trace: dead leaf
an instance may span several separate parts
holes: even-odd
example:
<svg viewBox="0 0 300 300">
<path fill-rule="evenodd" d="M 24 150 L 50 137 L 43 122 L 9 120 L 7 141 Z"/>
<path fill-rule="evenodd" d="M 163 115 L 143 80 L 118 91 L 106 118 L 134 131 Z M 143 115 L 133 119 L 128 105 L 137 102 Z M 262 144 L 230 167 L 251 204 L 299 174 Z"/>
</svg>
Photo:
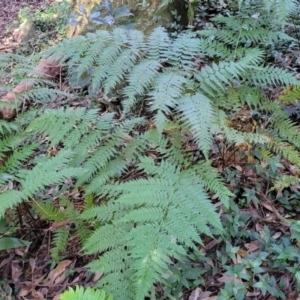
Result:
<svg viewBox="0 0 300 300">
<path fill-rule="evenodd" d="M 21 289 L 19 293 L 18 292 L 18 297 L 24 297 L 28 295 L 31 289 L 31 287 L 27 287 L 22 289 Z"/>
<path fill-rule="evenodd" d="M 218 282 L 225 283 L 233 280 L 236 283 L 242 283 L 242 280 L 238 278 L 236 278 L 233 276 L 228 275 L 224 275 L 216 280 L 220 281 Z"/>
<path fill-rule="evenodd" d="M 282 233 L 280 232 L 276 232 L 272 237 L 272 238 L 277 239 L 282 236 Z"/>
<path fill-rule="evenodd" d="M 260 295 L 260 292 L 247 292 L 246 296 L 249 297 L 255 297 Z"/>
<path fill-rule="evenodd" d="M 212 240 L 212 241 L 206 244 L 205 246 L 205 250 L 209 250 L 216 246 L 216 245 L 220 243 L 216 240 Z"/>
<path fill-rule="evenodd" d="M 206 257 L 206 260 L 205 258 L 207 264 L 213 268 L 214 267 L 214 263 L 212 259 L 208 257 Z"/>
<path fill-rule="evenodd" d="M 272 212 L 273 212 L 273 208 L 272 205 L 271 205 L 266 201 L 261 199 L 261 204 L 267 209 Z"/>
<path fill-rule="evenodd" d="M 45 299 L 41 292 L 34 290 L 32 290 L 32 296 L 33 296 L 35 300 L 44 300 Z"/>
<path fill-rule="evenodd" d="M 94 275 L 92 280 L 93 282 L 97 282 L 103 275 L 103 273 L 98 273 Z"/>
<path fill-rule="evenodd" d="M 58 222 L 54 222 L 49 228 L 45 230 L 45 232 L 49 231 L 53 231 L 57 229 L 58 228 L 62 227 L 69 224 L 71 222 L 68 220 L 63 220 L 65 221 Z"/>
<path fill-rule="evenodd" d="M 245 247 L 248 251 L 250 253 L 257 251 L 259 248 L 259 243 L 256 239 L 256 241 L 253 241 L 249 243 L 244 244 Z"/>
<path fill-rule="evenodd" d="M 189 297 L 189 300 L 199 300 L 199 297 L 202 293 L 202 289 L 199 287 L 197 288 L 193 291 Z"/>
<path fill-rule="evenodd" d="M 210 297 L 209 296 L 214 292 L 208 291 L 204 291 L 206 292 L 202 292 L 202 294 L 200 296 L 200 300 L 206 299 Z"/>
<path fill-rule="evenodd" d="M 48 276 L 49 278 L 50 283 L 55 284 L 53 283 L 57 283 L 57 281 L 60 281 L 61 283 L 61 276 L 66 274 L 63 273 L 65 272 L 67 267 L 71 264 L 72 261 L 70 260 L 64 260 L 58 264 L 56 268 L 51 271 Z"/>
<path fill-rule="evenodd" d="M 19 266 L 18 263 L 14 263 L 14 261 L 11 266 L 11 276 L 13 281 L 18 282 L 19 280 L 20 275 L 24 272 L 22 270 Z"/>
</svg>

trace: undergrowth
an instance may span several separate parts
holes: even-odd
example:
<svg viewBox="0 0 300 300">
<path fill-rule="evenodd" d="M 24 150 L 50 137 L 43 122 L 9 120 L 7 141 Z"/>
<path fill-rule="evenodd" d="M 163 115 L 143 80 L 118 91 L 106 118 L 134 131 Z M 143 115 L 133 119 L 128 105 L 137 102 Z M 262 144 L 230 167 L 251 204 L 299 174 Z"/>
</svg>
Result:
<svg viewBox="0 0 300 300">
<path fill-rule="evenodd" d="M 245 299 L 247 293 L 269 294 L 284 299 L 286 290 L 285 281 L 266 274 L 265 268 L 274 269 L 279 268 L 294 278 L 293 288 L 299 290 L 299 251 L 294 241 L 298 240 L 298 223 L 282 218 L 281 223 L 292 231 L 277 241 L 267 219 L 260 221 L 259 204 L 272 210 L 279 202 L 288 211 L 298 206 L 298 169 L 300 165 L 298 126 L 284 112 L 283 107 L 297 101 L 300 84 L 293 73 L 268 63 L 266 59 L 271 44 L 296 42 L 284 30 L 291 14 L 297 7 L 297 1 L 285 1 L 286 11 L 277 2 L 264 1 L 254 7 L 239 1 L 241 8 L 236 15 L 216 17 L 212 19 L 215 26 L 197 31 L 183 31 L 173 38 L 162 28 L 156 28 L 149 37 L 139 31 L 116 28 L 112 31 L 101 31 L 65 40 L 43 52 L 27 58 L 11 54 L 2 54 L 0 58 L 1 76 L 10 79 L 10 84 L 2 87 L 7 90 L 25 80 L 34 84 L 34 88 L 17 95 L 13 106 L 21 108 L 14 121 L 0 120 L 1 179 L 0 214 L 3 218 L 7 212 L 25 203 L 39 216 L 49 221 L 57 222 L 68 221 L 66 225 L 55 230 L 51 251 L 53 260 L 58 262 L 67 248 L 70 237 L 76 235 L 81 244 L 83 253 L 94 257 L 87 266 L 92 272 L 105 274 L 96 285 L 117 299 L 180 298 L 185 290 L 199 286 L 209 288 L 205 278 L 222 271 L 224 284 L 219 290 L 219 299 Z M 66 89 L 58 90 L 59 84 L 29 76 L 38 59 L 46 57 L 58 59 L 62 65 Z M 79 94 L 91 100 L 89 107 L 77 107 L 74 103 Z M 80 208 L 75 206 L 70 195 L 75 191 L 81 192 L 83 204 Z M 272 91 L 275 87 L 289 97 L 275 97 Z M 221 244 L 217 249 L 207 247 L 207 240 Z M 250 222 L 257 222 L 256 231 L 248 227 Z M 290 169 L 290 175 L 284 174 L 283 168 Z M 253 17 L 259 8 L 259 17 Z M 248 250 L 255 246 L 257 251 Z"/>
</svg>

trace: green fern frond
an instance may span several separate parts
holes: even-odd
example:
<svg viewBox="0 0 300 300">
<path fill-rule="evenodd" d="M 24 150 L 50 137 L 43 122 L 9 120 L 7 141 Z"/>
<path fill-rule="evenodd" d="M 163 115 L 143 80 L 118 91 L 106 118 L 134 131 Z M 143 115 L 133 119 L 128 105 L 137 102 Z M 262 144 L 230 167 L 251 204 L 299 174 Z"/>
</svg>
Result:
<svg viewBox="0 0 300 300">
<path fill-rule="evenodd" d="M 205 188 L 210 191 L 216 194 L 225 206 L 228 207 L 229 203 L 230 197 L 234 196 L 233 195 L 224 184 L 221 177 L 218 173 L 216 169 L 212 167 L 210 163 L 207 161 L 203 161 L 205 162 L 200 162 L 199 165 L 195 166 L 195 169 L 197 173 L 200 177 Z"/>
<path fill-rule="evenodd" d="M 114 177 L 119 178 L 122 173 L 128 168 L 128 162 L 124 161 L 124 157 L 118 157 L 115 159 L 110 161 L 101 169 L 101 173 L 98 174 L 94 176 L 90 183 L 87 187 L 87 192 L 90 193 L 94 193 L 98 195 L 102 193 L 103 191 L 102 189 L 104 184 L 109 181 L 109 179 Z"/>
<path fill-rule="evenodd" d="M 59 261 L 60 259 L 60 253 L 66 250 L 67 249 L 70 232 L 70 230 L 69 226 L 59 227 L 53 234 L 52 245 L 52 247 L 50 251 L 51 252 L 51 256 L 55 261 Z"/>
<path fill-rule="evenodd" d="M 9 151 L 17 148 L 24 143 L 25 143 L 26 139 L 26 135 L 22 134 L 19 134 L 15 135 L 3 136 L 0 141 L 0 153 L 2 154 Z"/>
<path fill-rule="evenodd" d="M 68 150 L 62 150 L 55 156 L 38 163 L 33 169 L 29 170 L 20 170 L 17 175 L 18 181 L 22 184 L 23 188 L 23 193 L 29 196 L 32 196 L 46 187 L 55 184 L 61 184 L 68 178 L 75 178 L 79 177 L 84 173 L 83 169 L 79 168 L 72 168 L 68 167 L 69 164 L 74 155 L 75 154 Z"/>
<path fill-rule="evenodd" d="M 200 40 L 196 38 L 196 34 L 192 32 L 186 31 L 184 35 L 179 35 L 174 41 L 169 49 L 167 53 L 168 57 L 168 61 L 172 66 L 176 70 L 183 70 L 188 72 L 194 69 L 194 59 L 199 50 L 201 42 Z"/>
<path fill-rule="evenodd" d="M 283 175 L 282 177 L 278 179 L 274 182 L 274 186 L 270 189 L 270 191 L 275 190 L 282 190 L 286 188 L 289 188 L 294 185 L 299 185 L 299 178 L 295 177 L 296 176 L 287 175 Z"/>
<path fill-rule="evenodd" d="M 190 247 L 196 247 L 195 242 L 200 243 L 199 231 L 210 235 L 209 226 L 213 226 L 222 231 L 222 227 L 213 206 L 208 199 L 203 189 L 201 181 L 193 171 L 180 172 L 178 167 L 163 160 L 157 167 L 152 159 L 144 158 L 138 167 L 148 174 L 152 174 L 154 178 L 133 180 L 117 185 L 107 186 L 108 195 L 118 197 L 103 207 L 105 214 L 101 213 L 107 221 L 106 211 L 110 211 L 109 215 L 114 218 L 112 223 L 105 223 L 90 236 L 85 245 L 85 250 L 89 253 L 101 251 L 108 251 L 97 260 L 90 265 L 93 271 L 102 271 L 106 273 L 129 269 L 134 276 L 129 279 L 135 288 L 135 294 L 129 299 L 144 299 L 153 284 L 166 269 L 171 257 L 179 258 L 186 255 L 183 245 Z M 134 264 L 125 266 L 119 256 L 124 257 L 128 255 L 134 259 Z M 103 221 L 98 213 L 92 212 L 93 208 L 84 213 L 84 217 L 96 216 L 99 221 Z M 106 236 L 105 242 L 94 245 L 101 235 L 101 241 Z"/>
<path fill-rule="evenodd" d="M 168 56 L 167 53 L 168 50 L 171 45 L 172 40 L 170 38 L 167 32 L 164 28 L 160 27 L 157 27 L 150 35 L 147 40 L 146 46 L 147 52 L 147 57 L 151 60 L 156 60 L 161 63 L 167 61 Z"/>
<path fill-rule="evenodd" d="M 203 54 L 204 55 L 208 55 L 211 57 L 221 59 L 224 61 L 232 61 L 235 57 L 240 58 L 244 55 L 245 52 L 243 47 L 236 48 L 235 54 L 232 50 L 230 46 L 226 45 L 222 42 L 221 42 L 214 40 L 206 39 L 202 39 L 199 46 L 199 52 Z M 202 30 L 199 34 L 201 35 Z"/>
<path fill-rule="evenodd" d="M 272 115 L 271 121 L 274 133 L 279 136 L 284 140 L 286 140 L 298 148 L 299 146 L 300 148 L 300 139 L 299 132 L 297 124 L 290 120 L 282 111 L 278 110 L 277 112 Z"/>
<path fill-rule="evenodd" d="M 8 122 L 4 120 L 0 120 L 0 133 L 3 135 L 14 132 L 17 132 L 18 130 L 19 129 L 17 124 L 10 122 Z"/>
<path fill-rule="evenodd" d="M 214 111 L 209 99 L 205 95 L 198 93 L 193 96 L 187 96 L 179 100 L 178 111 L 181 115 L 181 118 L 185 125 L 190 128 L 191 132 L 199 147 L 203 152 L 206 157 L 208 157 L 208 153 L 211 148 L 212 140 L 211 124 L 214 117 Z"/>
<path fill-rule="evenodd" d="M 154 88 L 149 94 L 149 103 L 151 111 L 155 112 L 155 123 L 158 129 L 161 134 L 165 126 L 167 120 L 166 116 L 171 114 L 171 109 L 177 105 L 177 101 L 183 94 L 184 89 L 184 85 L 187 83 L 187 79 L 182 76 L 175 73 L 168 72 L 158 75 L 154 84 Z"/>
<path fill-rule="evenodd" d="M 279 97 L 280 103 L 285 104 L 289 104 L 294 103 L 298 101 L 299 101 L 300 97 L 300 87 L 298 86 L 287 86 L 282 92 Z"/>
<path fill-rule="evenodd" d="M 31 144 L 23 147 L 14 151 L 13 151 L 12 155 L 9 156 L 4 165 L 0 166 L 0 172 L 12 173 L 20 168 L 24 162 L 28 160 L 29 158 L 34 152 L 38 145 L 37 143 L 33 143 Z"/>
<path fill-rule="evenodd" d="M 99 181 L 106 182 L 110 177 L 115 175 L 122 171 L 130 162 L 129 161 L 132 155 L 138 151 L 139 151 L 138 146 L 129 156 L 129 152 L 125 153 L 122 151 L 120 151 L 120 145 L 124 144 L 124 148 L 126 149 L 126 143 L 123 142 L 125 138 L 135 126 L 142 124 L 144 120 L 141 118 L 137 118 L 133 119 L 129 119 L 115 127 L 114 130 L 110 130 L 109 137 L 104 136 L 105 145 L 103 145 L 97 149 L 91 149 L 89 154 L 82 166 L 87 170 L 85 174 L 81 177 L 77 184 L 79 185 L 85 182 L 88 182 L 93 176 L 99 184 Z M 125 154 L 128 161 L 128 163 L 121 162 L 122 158 Z M 89 193 L 93 192 L 88 187 Z M 121 169 L 120 166 L 124 166 Z M 98 139 L 101 137 L 96 137 Z M 119 168 L 117 165 L 119 163 Z M 94 134 L 92 134 L 95 138 Z M 98 176 L 95 174 L 99 174 Z"/>
<path fill-rule="evenodd" d="M 81 123 L 80 129 L 82 130 L 81 134 L 85 133 L 91 129 L 92 125 L 97 118 L 98 114 L 98 110 L 90 110 L 88 111 L 84 108 L 79 108 L 75 110 L 72 108 L 67 108 L 69 109 L 45 110 L 41 116 L 37 118 L 28 126 L 27 131 L 29 132 L 44 133 L 50 141 L 50 147 L 56 145 L 72 132 L 73 128 L 79 123 Z M 68 140 L 69 144 L 71 142 Z"/>
<path fill-rule="evenodd" d="M 104 90 L 106 94 L 110 92 L 115 86 L 124 80 L 125 76 L 125 75 L 129 74 L 131 70 L 134 66 L 140 54 L 139 50 L 132 47 L 133 48 L 123 50 L 121 54 L 117 57 L 111 65 L 111 67 L 107 73 L 107 78 L 104 82 L 103 87 L 104 85 Z"/>
<path fill-rule="evenodd" d="M 62 207 L 63 205 L 64 209 L 65 219 L 67 219 L 71 221 L 76 221 L 80 214 L 78 210 L 76 209 L 75 208 L 74 203 L 69 200 L 68 198 L 62 197 L 61 197 L 59 202 Z"/>
<path fill-rule="evenodd" d="M 66 217 L 63 211 L 62 211 L 58 208 L 56 208 L 52 202 L 49 203 L 40 201 L 38 202 L 33 202 L 33 204 L 32 204 L 35 209 L 39 214 L 43 218 L 47 220 L 58 222 L 62 221 L 66 219 Z"/>
<path fill-rule="evenodd" d="M 267 0 L 263 0 L 265 7 L 269 10 L 269 14 L 275 19 L 273 20 L 279 24 L 285 24 L 290 15 L 295 12 L 297 7 L 299 4 L 297 0 L 287 0 L 277 1 Z"/>
<path fill-rule="evenodd" d="M 240 61 L 236 62 L 221 62 L 218 64 L 214 63 L 210 66 L 206 66 L 198 72 L 195 72 L 194 76 L 197 80 L 202 91 L 206 93 L 209 96 L 214 97 L 220 93 L 220 91 L 225 91 L 226 87 L 233 84 L 237 82 L 241 76 L 245 76 L 250 67 L 259 63 L 261 59 L 263 53 L 259 50 L 254 49 L 254 50 L 248 52 Z"/>
<path fill-rule="evenodd" d="M 244 77 L 247 81 L 256 86 L 267 87 L 265 86 L 276 85 L 292 85 L 299 86 L 299 82 L 295 77 L 294 75 L 288 72 L 277 67 L 271 66 L 267 66 L 269 67 L 253 67 L 250 72 L 246 73 Z"/>
<path fill-rule="evenodd" d="M 60 91 L 56 89 L 52 89 L 47 87 L 36 87 L 28 90 L 24 92 L 17 94 L 16 99 L 19 101 L 33 100 L 37 103 L 43 104 L 47 104 L 53 102 L 57 97 L 62 96 L 66 97 L 70 96 L 68 93 Z"/>
<path fill-rule="evenodd" d="M 288 160 L 292 163 L 298 166 L 300 166 L 300 158 L 299 151 L 291 145 L 289 143 L 285 142 L 278 138 L 274 137 L 269 145 L 270 149 L 276 153 L 282 156 Z"/>
<path fill-rule="evenodd" d="M 6 210 L 15 206 L 19 204 L 27 199 L 27 197 L 25 194 L 25 193 L 15 190 L 6 190 L 0 194 L 0 200 L 1 204 L 0 209 L 0 216 L 3 217 L 4 217 Z"/>
<path fill-rule="evenodd" d="M 161 67 L 160 63 L 154 60 L 150 60 L 146 59 L 134 67 L 128 78 L 128 86 L 124 88 L 124 96 L 126 97 L 123 103 L 125 112 L 130 111 L 132 107 L 136 104 L 138 96 L 142 96 L 146 94 L 148 89 L 152 86 L 155 81 L 156 76 L 158 75 L 158 71 Z"/>
<path fill-rule="evenodd" d="M 89 300 L 113 300 L 113 296 L 106 297 L 106 293 L 102 290 L 96 290 L 89 287 L 85 289 L 84 288 L 80 286 L 76 286 L 75 290 L 71 288 L 70 288 L 62 294 L 60 295 L 59 299 L 62 300 L 84 300 L 82 299 Z"/>
</svg>

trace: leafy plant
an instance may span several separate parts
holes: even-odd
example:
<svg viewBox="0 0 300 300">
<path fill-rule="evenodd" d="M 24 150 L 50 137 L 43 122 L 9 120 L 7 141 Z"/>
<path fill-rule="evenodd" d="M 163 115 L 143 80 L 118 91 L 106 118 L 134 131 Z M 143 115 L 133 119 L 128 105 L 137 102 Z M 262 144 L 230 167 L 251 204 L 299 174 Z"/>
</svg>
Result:
<svg viewBox="0 0 300 300">
<path fill-rule="evenodd" d="M 133 16 L 133 15 L 125 4 L 114 8 L 113 3 L 109 0 L 103 0 L 91 8 L 88 8 L 82 5 L 80 5 L 77 12 L 71 14 L 68 24 L 72 26 L 76 25 L 80 25 L 84 22 L 87 22 L 90 30 L 96 29 L 96 25 L 110 26 L 122 19 L 128 17 Z"/>
<path fill-rule="evenodd" d="M 69 3 L 64 0 L 49 5 L 42 9 L 34 10 L 36 11 L 32 13 L 28 7 L 20 9 L 18 13 L 19 18 L 22 22 L 26 20 L 30 20 L 34 24 L 35 28 L 42 32 L 53 31 L 53 30 L 57 31 L 60 35 L 65 36 L 65 27 L 69 13 L 70 13 Z"/>
<path fill-rule="evenodd" d="M 240 1 L 240 16 L 214 17 L 215 27 L 195 32 L 183 31 L 173 38 L 161 27 L 148 36 L 139 31 L 117 28 L 110 32 L 100 31 L 66 40 L 35 57 L 51 57 L 59 60 L 65 68 L 67 82 L 74 90 L 83 90 L 97 108 L 66 107 L 57 109 L 48 108 L 56 95 L 63 95 L 55 88 L 43 88 L 48 82 L 29 77 L 25 79 L 35 83 L 35 92 L 29 91 L 17 97 L 15 105 L 26 97 L 43 104 L 43 108 L 29 110 L 18 115 L 14 122 L 1 122 L 1 153 L 3 160 L 1 168 L 1 184 L 5 187 L 0 195 L 0 213 L 3 217 L 6 210 L 26 201 L 45 219 L 58 222 L 65 220 L 76 226 L 56 229 L 52 254 L 56 261 L 65 249 L 68 236 L 74 232 L 79 236 L 84 254 L 94 254 L 97 258 L 87 265 L 93 272 L 105 274 L 96 284 L 117 299 L 143 299 L 148 296 L 155 297 L 155 285 L 159 283 L 167 287 L 166 297 L 177 297 L 181 286 L 189 286 L 185 272 L 178 272 L 182 264 L 191 265 L 191 257 L 198 255 L 205 236 L 228 241 L 213 254 L 233 280 L 228 281 L 220 292 L 221 299 L 244 298 L 248 287 L 243 281 L 254 279 L 249 287 L 282 298 L 282 292 L 275 291 L 276 281 L 271 277 L 253 275 L 260 272 L 262 261 L 273 268 L 290 266 L 289 261 L 296 263 L 300 255 L 288 239 L 277 244 L 268 227 L 264 227 L 261 236 L 247 229 L 248 215 L 241 215 L 232 199 L 233 194 L 225 184 L 210 157 L 219 155 L 233 191 L 244 206 L 261 201 L 262 184 L 239 188 L 243 172 L 250 170 L 262 176 L 275 189 L 286 189 L 291 180 L 279 174 L 282 157 L 299 169 L 300 161 L 298 150 L 300 143 L 297 125 L 291 121 L 281 108 L 287 104 L 270 100 L 267 91 L 275 86 L 299 88 L 299 82 L 292 73 L 266 63 L 265 44 L 294 40 L 278 29 L 278 25 L 270 21 L 269 12 L 278 9 L 264 4 L 261 19 L 248 16 L 253 7 Z M 1 66 L 4 75 L 13 77 L 12 83 L 23 81 L 31 66 L 23 66 L 23 57 L 3 54 Z M 241 251 L 240 245 L 234 245 L 232 238 L 256 239 L 267 254 L 257 253 L 241 259 L 239 264 L 229 265 Z M 78 189 L 84 196 L 83 208 L 78 209 L 71 203 L 65 190 Z M 232 172 L 227 165 L 233 155 L 226 156 L 226 149 L 232 149 L 243 165 Z M 225 212 L 221 221 L 212 200 L 212 193 Z M 55 195 L 43 201 L 39 196 L 51 187 L 55 187 Z M 201 266 L 208 272 L 215 273 L 218 266 L 213 267 L 203 259 Z M 280 16 L 282 25 L 291 13 L 289 9 Z M 252 277 L 243 270 L 250 270 Z M 252 124 L 255 115 L 258 121 Z"/>
<path fill-rule="evenodd" d="M 31 245 L 30 244 L 30 242 L 26 241 L 16 238 L 10 236 L 10 237 L 4 236 L 7 235 L 7 231 L 9 230 L 7 222 L 3 219 L 0 219 L 0 251 L 9 249 L 27 246 Z"/>
</svg>

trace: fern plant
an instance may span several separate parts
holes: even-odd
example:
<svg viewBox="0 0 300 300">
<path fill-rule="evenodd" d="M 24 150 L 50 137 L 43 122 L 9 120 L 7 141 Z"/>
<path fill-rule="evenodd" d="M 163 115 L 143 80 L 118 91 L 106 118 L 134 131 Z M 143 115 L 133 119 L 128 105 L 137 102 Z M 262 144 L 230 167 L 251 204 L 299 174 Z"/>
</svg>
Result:
<svg viewBox="0 0 300 300">
<path fill-rule="evenodd" d="M 300 163 L 298 130 L 281 109 L 281 105 L 268 99 L 264 90 L 275 85 L 299 87 L 299 81 L 290 73 L 280 68 L 269 66 L 264 62 L 265 50 L 261 45 L 267 41 L 290 40 L 289 36 L 274 31 L 273 23 L 260 32 L 255 18 L 245 18 L 245 12 L 241 11 L 242 17 L 216 17 L 215 22 L 224 26 L 198 32 L 184 31 L 172 39 L 163 28 L 158 28 L 148 37 L 138 31 L 128 31 L 118 28 L 111 32 L 101 31 L 65 40 L 37 57 L 50 56 L 59 60 L 67 67 L 68 81 L 73 88 L 86 89 L 90 98 L 96 99 L 105 96 L 109 103 L 118 100 L 122 105 L 118 115 L 111 113 L 101 114 L 98 109 L 70 108 L 32 110 L 19 114 L 14 122 L 1 122 L 1 136 L 0 151 L 2 160 L 1 173 L 0 216 L 4 215 L 6 210 L 26 201 L 31 202 L 35 210 L 46 219 L 54 221 L 68 220 L 77 225 L 77 233 L 83 245 L 83 253 L 100 255 L 87 266 L 94 272 L 103 272 L 104 276 L 97 284 L 118 299 L 141 299 L 154 294 L 154 283 L 163 281 L 161 274 L 168 272 L 176 262 L 186 260 L 190 251 L 197 252 L 197 246 L 202 243 L 201 235 L 212 235 L 216 232 L 222 234 L 222 227 L 217 213 L 209 195 L 213 192 L 226 207 L 232 195 L 209 160 L 213 143 L 217 140 L 224 140 L 229 145 L 248 143 L 268 156 L 278 154 L 299 167 Z M 253 132 L 240 130 L 232 126 L 232 117 L 245 107 L 256 110 L 265 116 L 267 122 Z M 80 188 L 84 192 L 86 201 L 82 212 L 75 209 L 69 199 L 65 199 L 64 187 L 66 179 L 70 188 Z M 52 254 L 57 261 L 71 231 L 67 228 L 59 228 L 55 236 Z M 54 185 L 58 188 L 59 202 L 40 201 L 38 196 Z M 30 93 L 33 100 L 42 101 L 43 93 Z M 196 68 L 196 57 L 206 61 L 205 67 Z M 188 151 L 191 144 L 199 150 L 198 154 Z M 146 111 L 150 117 L 139 117 L 140 111 Z M 58 151 L 52 155 L 46 154 L 54 146 Z M 16 62 L 16 75 L 22 59 Z M 58 204 L 66 209 L 62 212 L 57 208 Z M 267 17 L 261 21 L 268 26 Z M 52 100 L 44 101 L 45 107 Z M 241 30 L 236 34 L 236 26 Z"/>
</svg>

